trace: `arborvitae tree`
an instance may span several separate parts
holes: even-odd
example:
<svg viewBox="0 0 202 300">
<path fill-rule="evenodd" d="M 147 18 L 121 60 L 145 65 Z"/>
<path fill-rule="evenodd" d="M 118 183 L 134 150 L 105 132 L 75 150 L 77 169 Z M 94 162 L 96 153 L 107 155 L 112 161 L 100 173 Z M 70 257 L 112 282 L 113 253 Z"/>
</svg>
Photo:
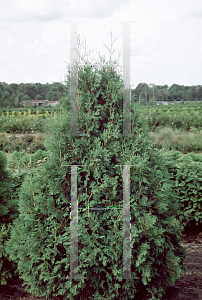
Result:
<svg viewBox="0 0 202 300">
<path fill-rule="evenodd" d="M 123 108 L 123 81 L 121 76 L 110 66 L 111 60 L 108 67 L 80 67 L 78 71 L 78 132 L 87 136 L 70 136 L 70 94 L 67 94 L 62 106 L 62 114 L 54 121 L 48 122 L 49 135 L 45 141 L 45 145 L 49 152 L 48 162 L 29 173 L 24 182 L 20 193 L 19 210 L 20 214 L 17 220 L 10 239 L 7 244 L 7 250 L 11 257 L 18 265 L 18 272 L 28 287 L 28 291 L 37 296 L 57 296 L 61 295 L 61 299 L 160 299 L 168 286 L 174 285 L 176 280 L 180 278 L 185 256 L 184 248 L 180 246 L 182 228 L 176 217 L 178 213 L 178 203 L 168 180 L 168 172 L 161 157 L 156 154 L 149 140 L 146 122 L 139 117 L 133 107 L 131 113 L 131 136 L 115 135 L 123 133 L 123 124 L 122 120 Z M 131 165 L 130 176 L 131 268 L 131 279 L 122 279 L 123 236 L 126 241 L 122 212 L 123 208 L 123 167 L 115 165 Z M 71 184 L 74 173 L 71 169 L 71 165 L 79 165 L 77 172 L 78 230 L 78 273 L 81 279 L 71 277 L 70 261 L 71 219 L 71 196 L 76 187 L 71 190 Z M 67 90 L 70 91 L 70 69 L 67 78 Z M 94 210 L 89 208 L 103 208 L 103 210 Z"/>
<path fill-rule="evenodd" d="M 18 209 L 16 201 L 16 188 L 18 184 L 17 181 L 6 168 L 7 166 L 7 160 L 5 152 L 0 151 L 0 285 L 6 285 L 8 280 L 14 279 L 16 276 L 15 271 L 17 266 L 9 257 L 5 250 L 5 242 L 9 239 L 13 221 L 18 215 Z"/>
</svg>

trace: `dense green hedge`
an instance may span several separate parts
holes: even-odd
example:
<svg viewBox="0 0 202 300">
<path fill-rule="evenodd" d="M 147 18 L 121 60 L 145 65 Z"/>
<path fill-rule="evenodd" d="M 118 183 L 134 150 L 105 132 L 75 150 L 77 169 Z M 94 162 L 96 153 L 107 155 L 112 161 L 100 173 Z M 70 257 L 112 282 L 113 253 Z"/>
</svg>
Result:
<svg viewBox="0 0 202 300">
<path fill-rule="evenodd" d="M 10 237 L 11 231 L 13 227 L 13 221 L 18 217 L 19 213 L 18 209 L 19 199 L 19 191 L 25 176 L 26 172 L 19 172 L 17 176 L 16 176 L 7 170 L 7 163 L 6 154 L 2 151 L 0 151 L 0 285 L 6 285 L 7 281 L 13 279 L 17 277 L 17 264 L 11 260 L 5 250 L 5 244 Z"/>
<path fill-rule="evenodd" d="M 0 117 L 2 114 L 2 112 L 5 116 L 7 113 L 7 111 L 11 114 L 13 111 L 18 112 L 24 113 L 25 112 L 23 111 L 28 112 L 28 110 L 30 110 L 32 114 L 36 114 L 37 110 L 39 111 L 39 114 L 44 114 L 47 110 L 49 113 L 54 112 L 59 112 L 60 110 L 59 108 L 51 107 L 40 107 L 40 106 L 36 108 L 0 108 Z"/>
<path fill-rule="evenodd" d="M 0 117 L 0 132 L 15 133 L 24 133 L 22 134 L 29 133 L 35 133 L 39 132 L 41 133 L 45 132 L 45 122 L 46 122 L 44 118 L 40 117 L 36 119 L 28 118 L 10 118 Z"/>
<path fill-rule="evenodd" d="M 29 170 L 41 165 L 45 162 L 47 158 L 48 152 L 39 150 L 31 156 L 24 152 L 19 152 L 15 151 L 12 155 L 10 160 L 10 164 L 7 163 L 6 154 L 2 151 L 0 151 L 0 259 L 0 285 L 6 285 L 8 281 L 13 279 L 18 278 L 17 264 L 11 260 L 5 250 L 5 243 L 9 240 L 10 236 L 13 226 L 13 222 L 19 215 L 19 195 L 22 184 Z M 8 171 L 8 166 L 10 170 L 13 169 L 12 171 Z M 29 166 L 28 164 L 31 162 Z"/>
<path fill-rule="evenodd" d="M 0 134 L 0 150 L 11 153 L 15 151 L 16 151 L 20 152 L 25 151 L 28 153 L 34 153 L 38 150 L 40 149 L 42 150 L 46 150 L 44 143 L 44 138 L 42 135 L 36 136 L 30 135 L 32 134 L 27 134 L 21 137 L 18 137 L 12 136 L 8 138 L 7 139 L 6 134 Z"/>
<path fill-rule="evenodd" d="M 25 152 L 20 152 L 14 151 L 14 152 L 11 156 L 10 160 L 9 161 L 9 168 L 14 170 L 18 169 L 22 169 L 27 170 L 31 168 L 36 168 L 38 164 L 42 163 L 47 160 L 44 158 L 48 158 L 49 154 L 47 151 L 44 151 L 40 149 L 39 149 L 32 155 L 31 155 Z"/>
<path fill-rule="evenodd" d="M 179 218 L 182 223 L 186 228 L 191 230 L 195 228 L 197 224 L 202 233 L 202 215 L 202 156 L 191 153 L 185 155 L 178 151 L 172 151 L 166 152 L 160 151 L 164 157 L 164 162 L 168 168 L 170 179 L 174 192 L 177 196 L 180 206 L 179 214 Z"/>
<path fill-rule="evenodd" d="M 159 106 L 141 106 L 137 105 L 136 110 L 141 116 L 147 120 L 150 130 L 152 130 L 160 126 L 169 126 L 175 129 L 181 129 L 187 131 L 194 127 L 201 131 L 202 125 L 202 102 L 197 104 L 185 105 L 178 105 L 180 104 L 173 105 L 169 104 L 168 106 L 163 105 Z"/>
</svg>

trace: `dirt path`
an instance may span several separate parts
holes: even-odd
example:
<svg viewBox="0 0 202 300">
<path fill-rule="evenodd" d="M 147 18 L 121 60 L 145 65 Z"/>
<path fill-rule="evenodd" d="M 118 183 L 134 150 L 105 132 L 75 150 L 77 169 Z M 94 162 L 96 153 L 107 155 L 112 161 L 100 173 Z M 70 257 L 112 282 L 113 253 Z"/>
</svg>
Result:
<svg viewBox="0 0 202 300">
<path fill-rule="evenodd" d="M 202 235 L 192 235 L 188 236 L 183 234 L 182 238 L 181 243 L 187 250 L 188 254 L 186 259 L 184 265 L 188 267 L 187 271 L 182 277 L 175 285 L 174 287 L 169 287 L 166 294 L 162 300 L 195 300 L 202 299 Z M 26 300 L 30 299 L 35 300 L 61 300 L 62 298 L 57 297 L 51 298 L 39 297 L 35 297 L 25 291 L 25 290 L 22 286 L 23 280 L 16 280 L 6 286 L 1 288 L 0 296 L 0 300 Z"/>
</svg>

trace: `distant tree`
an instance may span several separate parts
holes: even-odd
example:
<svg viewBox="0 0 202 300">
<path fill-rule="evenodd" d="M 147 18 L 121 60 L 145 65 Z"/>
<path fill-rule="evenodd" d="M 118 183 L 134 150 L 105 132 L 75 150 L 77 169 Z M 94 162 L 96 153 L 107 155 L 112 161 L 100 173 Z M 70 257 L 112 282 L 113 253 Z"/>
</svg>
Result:
<svg viewBox="0 0 202 300">
<path fill-rule="evenodd" d="M 202 85 L 198 85 L 196 88 L 196 96 L 198 100 L 202 100 Z"/>
<path fill-rule="evenodd" d="M 196 86 L 191 86 L 192 98 L 194 100 L 196 100 L 197 96 L 196 91 Z"/>
<path fill-rule="evenodd" d="M 57 91 L 53 92 L 53 93 L 51 97 L 51 101 L 58 101 L 58 96 L 59 98 L 58 93 L 59 95 L 58 91 Z"/>
<path fill-rule="evenodd" d="M 15 107 L 15 94 L 11 94 L 9 101 L 9 106 L 12 107 L 10 108 Z"/>
<path fill-rule="evenodd" d="M 37 93 L 37 89 L 34 84 L 26 83 L 25 86 L 25 94 L 27 94 L 30 98 L 31 99 L 35 99 L 35 97 Z"/>
<path fill-rule="evenodd" d="M 18 86 L 18 92 L 25 94 L 24 93 L 25 88 L 24 90 L 24 84 L 22 83 L 21 82 Z"/>
<path fill-rule="evenodd" d="M 8 91 L 4 91 L 1 96 L 1 107 L 4 107 L 5 108 L 10 106 L 11 95 L 10 94 Z"/>
<path fill-rule="evenodd" d="M 8 84 L 4 82 L 0 83 L 2 84 L 3 91 L 7 91 L 7 92 L 11 93 L 10 89 Z"/>
<path fill-rule="evenodd" d="M 149 90 L 150 90 L 148 85 L 145 83 L 141 83 L 136 87 L 135 92 L 136 94 L 141 101 L 142 102 L 146 102 L 149 98 Z"/>
<path fill-rule="evenodd" d="M 10 103 L 8 99 L 5 100 L 1 102 L 3 103 L 2 106 L 2 107 L 7 108 L 11 107 L 10 106 Z"/>
<path fill-rule="evenodd" d="M 18 84 L 15 83 L 11 83 L 9 86 L 10 90 L 15 93 L 16 93 L 16 92 L 18 89 Z"/>
<path fill-rule="evenodd" d="M 22 92 L 20 92 L 17 94 L 17 98 L 19 99 L 19 102 L 21 102 L 24 95 Z"/>
<path fill-rule="evenodd" d="M 0 81 L 0 92 L 3 92 L 3 85 Z"/>
<path fill-rule="evenodd" d="M 50 90 L 51 86 L 49 83 L 45 83 L 47 84 L 43 84 L 44 95 L 44 99 L 49 99 L 47 98 L 46 97 L 46 96 Z"/>
<path fill-rule="evenodd" d="M 37 94 L 35 98 L 35 100 L 44 100 L 42 96 L 39 94 Z"/>
<path fill-rule="evenodd" d="M 31 100 L 31 99 L 28 95 L 24 95 L 21 100 L 22 101 L 27 100 Z"/>
<path fill-rule="evenodd" d="M 182 90 L 178 90 L 177 95 L 177 100 L 179 101 L 183 99 L 184 99 L 184 94 Z"/>
<path fill-rule="evenodd" d="M 19 101 L 18 97 L 15 97 L 15 107 L 19 107 Z"/>
<path fill-rule="evenodd" d="M 50 101 L 51 101 L 51 100 L 53 93 L 52 91 L 49 91 L 46 96 L 46 99 Z"/>
<path fill-rule="evenodd" d="M 50 88 L 51 91 L 54 92 L 56 91 L 57 93 L 58 89 L 58 85 L 54 84 L 52 84 Z"/>
<path fill-rule="evenodd" d="M 3 102 L 4 100 L 8 100 L 9 102 L 10 97 L 10 93 L 8 91 L 4 91 L 1 98 L 2 98 Z"/>
<path fill-rule="evenodd" d="M 42 96 L 43 99 L 45 99 L 45 92 L 44 85 L 40 83 L 35 83 L 35 86 L 37 90 L 37 94 Z"/>
</svg>

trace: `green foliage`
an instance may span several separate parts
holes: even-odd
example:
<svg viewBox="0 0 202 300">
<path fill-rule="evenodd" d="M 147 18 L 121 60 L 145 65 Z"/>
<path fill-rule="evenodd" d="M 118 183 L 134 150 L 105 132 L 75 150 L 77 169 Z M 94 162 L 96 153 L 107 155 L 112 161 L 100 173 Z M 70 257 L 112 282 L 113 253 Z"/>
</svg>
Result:
<svg viewBox="0 0 202 300">
<path fill-rule="evenodd" d="M 44 162 L 45 157 L 48 157 L 49 153 L 46 151 L 44 151 L 40 149 L 39 149 L 33 154 L 31 160 L 32 158 L 32 163 L 36 165 L 37 163 L 37 161 L 41 160 L 41 161 L 43 160 Z"/>
<path fill-rule="evenodd" d="M 202 107 L 201 103 L 196 104 L 192 103 L 193 104 L 179 105 L 181 104 L 173 105 L 169 104 L 168 106 L 163 105 L 157 106 L 156 104 L 152 104 L 144 106 L 137 104 L 135 106 L 138 113 L 141 117 L 147 120 L 150 132 L 151 131 L 164 127 L 169 127 L 173 129 L 180 129 L 183 131 L 188 131 L 192 132 L 195 130 L 201 130 L 202 126 Z M 5 131 L 12 133 L 17 132 L 22 134 L 26 130 L 31 133 L 32 132 L 44 132 L 44 124 L 39 123 L 43 123 L 43 119 L 45 119 L 49 116 L 46 113 L 48 110 L 50 118 L 50 113 L 54 111 L 58 111 L 56 107 L 52 108 L 45 105 L 43 109 L 43 107 L 38 108 L 39 112 L 36 122 L 40 124 L 33 124 L 33 119 L 27 118 L 26 119 L 28 129 L 24 129 L 22 122 L 23 112 L 28 110 L 23 109 L 21 118 L 18 116 L 15 110 L 15 118 L 11 119 L 7 118 L 7 111 L 9 111 L 9 117 L 13 111 L 12 109 L 1 110 L 5 117 L 0 118 L 0 132 Z M 182 147 L 187 151 L 198 151 L 201 146 L 197 142 L 195 138 L 192 142 L 190 146 L 188 141 L 177 143 L 174 140 L 172 146 L 177 150 L 181 151 Z M 60 99 L 59 103 L 64 106 L 65 97 Z M 32 117 L 34 112 L 36 113 L 36 109 L 31 109 Z M 3 130 L 1 128 L 4 124 Z M 135 103 L 131 101 L 133 104 Z"/>
<path fill-rule="evenodd" d="M 0 169 L 2 174 L 5 174 L 5 170 L 7 163 L 7 159 L 5 153 L 1 151 L 0 154 Z"/>
<path fill-rule="evenodd" d="M 38 94 L 35 96 L 35 100 L 44 100 L 42 96 Z"/>
<path fill-rule="evenodd" d="M 7 107 L 20 107 L 20 101 L 30 99 L 41 100 L 47 99 L 52 100 L 58 100 L 60 101 L 65 93 L 65 83 L 55 82 L 51 84 L 47 83 L 46 84 L 36 83 L 32 84 L 28 83 L 13 84 L 8 84 L 4 82 L 0 82 L 0 107 L 4 108 Z M 154 100 L 155 101 L 159 100 L 174 101 L 188 101 L 192 100 L 193 101 L 202 100 L 202 85 L 194 86 L 186 86 L 174 84 L 170 87 L 166 85 L 161 86 L 153 84 L 154 85 L 149 85 L 145 83 L 139 83 L 135 89 L 131 89 L 132 97 L 136 102 L 144 104 L 150 103 Z"/>
<path fill-rule="evenodd" d="M 148 125 L 151 130 L 161 126 L 169 126 L 175 129 L 179 129 L 188 131 L 194 128 L 200 130 L 202 127 L 202 119 L 201 115 L 202 111 L 202 107 L 201 102 L 197 104 L 193 104 L 179 105 L 181 104 L 173 105 L 169 104 L 168 106 L 163 105 L 158 107 L 155 105 L 142 106 L 136 105 L 136 110 L 143 118 L 147 119 Z"/>
<path fill-rule="evenodd" d="M 0 82 L 0 107 L 4 108 L 7 107 L 13 107 L 11 106 L 19 107 L 23 105 L 19 103 L 24 100 L 29 100 L 33 99 L 38 100 L 42 100 L 47 99 L 47 96 L 50 90 L 51 91 L 53 92 L 53 96 L 51 100 L 55 100 L 56 96 L 57 97 L 56 101 L 58 98 L 62 97 L 64 90 L 64 84 L 63 84 L 59 82 L 55 82 L 51 84 L 46 83 L 46 84 L 37 83 L 33 84 L 28 83 L 24 84 L 25 83 L 15 84 L 9 84 L 2 82 Z M 12 100 L 15 99 L 14 101 Z"/>
<path fill-rule="evenodd" d="M 38 160 L 42 160 L 46 157 L 48 156 L 48 152 L 40 149 L 38 149 L 32 156 L 24 151 L 20 152 L 14 151 L 9 160 L 9 168 L 14 169 L 23 169 L 27 170 L 29 166 L 30 168 L 35 167 L 37 166 L 37 162 Z"/>
<path fill-rule="evenodd" d="M 38 149 L 45 150 L 44 141 L 44 137 L 41 135 L 37 136 L 29 135 L 30 134 L 20 137 L 12 136 L 8 138 L 4 135 L 6 134 L 2 134 L 1 136 L 0 134 L 0 149 L 4 151 L 5 152 L 12 152 L 16 151 L 21 152 L 25 150 L 29 153 L 35 153 Z"/>
<path fill-rule="evenodd" d="M 177 130 L 170 127 L 163 127 L 149 132 L 149 135 L 153 146 L 158 149 L 162 149 L 166 151 L 171 150 L 175 151 L 175 150 L 179 151 L 183 153 L 197 152 L 201 152 L 202 146 L 202 133 L 193 128 L 190 132 L 186 132 L 182 130 Z"/>
<path fill-rule="evenodd" d="M 17 152 L 19 151 L 14 151 L 10 159 L 9 167 L 13 169 L 17 169 L 26 167 L 28 165 L 30 158 L 29 160 L 29 156 L 25 151 Z"/>
<path fill-rule="evenodd" d="M 179 206 L 175 195 L 170 184 L 168 172 L 161 156 L 154 151 L 149 140 L 145 121 L 140 118 L 133 106 L 131 112 L 132 136 L 114 136 L 123 132 L 122 114 L 123 110 L 122 79 L 111 67 L 105 67 L 101 70 L 85 67 L 78 70 L 79 85 L 79 92 L 78 115 L 79 133 L 86 133 L 88 136 L 61 136 L 70 134 L 70 95 L 68 94 L 62 103 L 63 115 L 59 116 L 54 120 L 47 120 L 47 126 L 49 133 L 45 141 L 45 145 L 49 153 L 48 162 L 29 172 L 24 180 L 19 197 L 19 216 L 14 222 L 15 226 L 12 231 L 12 235 L 7 244 L 6 250 L 12 260 L 17 263 L 20 276 L 28 287 L 29 292 L 37 296 L 61 296 L 65 299 L 138 299 L 160 299 L 165 292 L 166 287 L 175 283 L 180 277 L 185 257 L 185 249 L 179 245 L 182 229 L 177 217 Z M 122 275 L 123 231 L 123 219 L 122 215 L 123 201 L 123 167 L 115 165 L 133 165 L 130 170 L 131 190 L 130 204 L 131 220 L 131 275 L 137 279 L 118 279 L 114 277 Z M 71 167 L 61 165 L 86 165 L 77 169 L 78 223 L 78 250 L 79 254 L 78 275 L 87 277 L 80 280 L 70 278 L 70 257 Z M 70 86 L 70 78 L 67 78 L 67 91 Z M 92 210 L 88 208 L 103 208 L 103 210 Z"/>
<path fill-rule="evenodd" d="M 7 142 L 5 134 L 0 134 L 0 149 L 1 151 L 5 151 L 6 153 L 7 144 L 8 146 L 8 140 Z"/>
<path fill-rule="evenodd" d="M 44 145 L 44 139 L 43 137 L 39 137 L 39 138 L 33 140 L 33 141 L 30 145 L 30 153 L 34 153 L 38 150 L 40 149 L 41 150 L 46 150 L 45 146 Z"/>
<path fill-rule="evenodd" d="M 168 169 L 171 182 L 174 192 L 178 199 L 180 205 L 179 214 L 179 218 L 181 222 L 186 228 L 193 229 L 190 225 L 193 224 L 198 225 L 202 224 L 202 189 L 201 185 L 202 181 L 202 158 L 192 153 L 185 155 L 177 151 L 177 152 L 170 151 L 168 152 L 163 152 L 164 158 L 165 163 Z"/>
<path fill-rule="evenodd" d="M 0 130 L 1 132 L 14 133 L 21 133 L 25 134 L 26 133 L 39 132 L 43 133 L 44 132 L 45 122 L 42 117 L 35 119 L 30 118 L 26 117 L 22 118 L 5 118 L 1 117 L 0 120 L 2 120 L 3 121 L 1 127 L 0 125 Z"/>
<path fill-rule="evenodd" d="M 27 100 L 27 101 L 31 100 L 30 96 L 26 95 L 24 95 L 21 100 L 22 101 Z"/>
<path fill-rule="evenodd" d="M 18 217 L 18 208 L 17 203 L 19 188 L 22 183 L 23 179 L 23 174 L 17 178 L 11 176 L 10 172 L 6 169 L 7 163 L 6 154 L 2 151 L 0 151 L 0 221 L 0 265 L 0 285 L 6 285 L 8 280 L 16 278 L 16 274 L 15 273 L 17 268 L 17 264 L 12 261 L 9 257 L 5 250 L 5 244 L 9 239 L 12 228 L 12 223 L 14 219 Z"/>
<path fill-rule="evenodd" d="M 22 137 L 23 142 L 25 142 L 31 144 L 33 142 L 34 138 L 34 136 L 30 134 L 27 134 Z"/>
<path fill-rule="evenodd" d="M 193 101 L 202 100 L 202 87 L 201 85 L 195 86 L 188 86 L 173 84 L 173 85 L 169 87 L 166 85 L 162 86 L 153 84 L 152 85 L 148 85 L 145 83 L 141 83 L 137 85 L 137 86 L 133 91 L 137 98 L 137 101 L 140 101 L 145 102 L 150 101 L 150 102 L 154 100 L 157 101 L 179 101 L 183 102 L 184 100 L 188 101 L 192 100 Z"/>
</svg>

